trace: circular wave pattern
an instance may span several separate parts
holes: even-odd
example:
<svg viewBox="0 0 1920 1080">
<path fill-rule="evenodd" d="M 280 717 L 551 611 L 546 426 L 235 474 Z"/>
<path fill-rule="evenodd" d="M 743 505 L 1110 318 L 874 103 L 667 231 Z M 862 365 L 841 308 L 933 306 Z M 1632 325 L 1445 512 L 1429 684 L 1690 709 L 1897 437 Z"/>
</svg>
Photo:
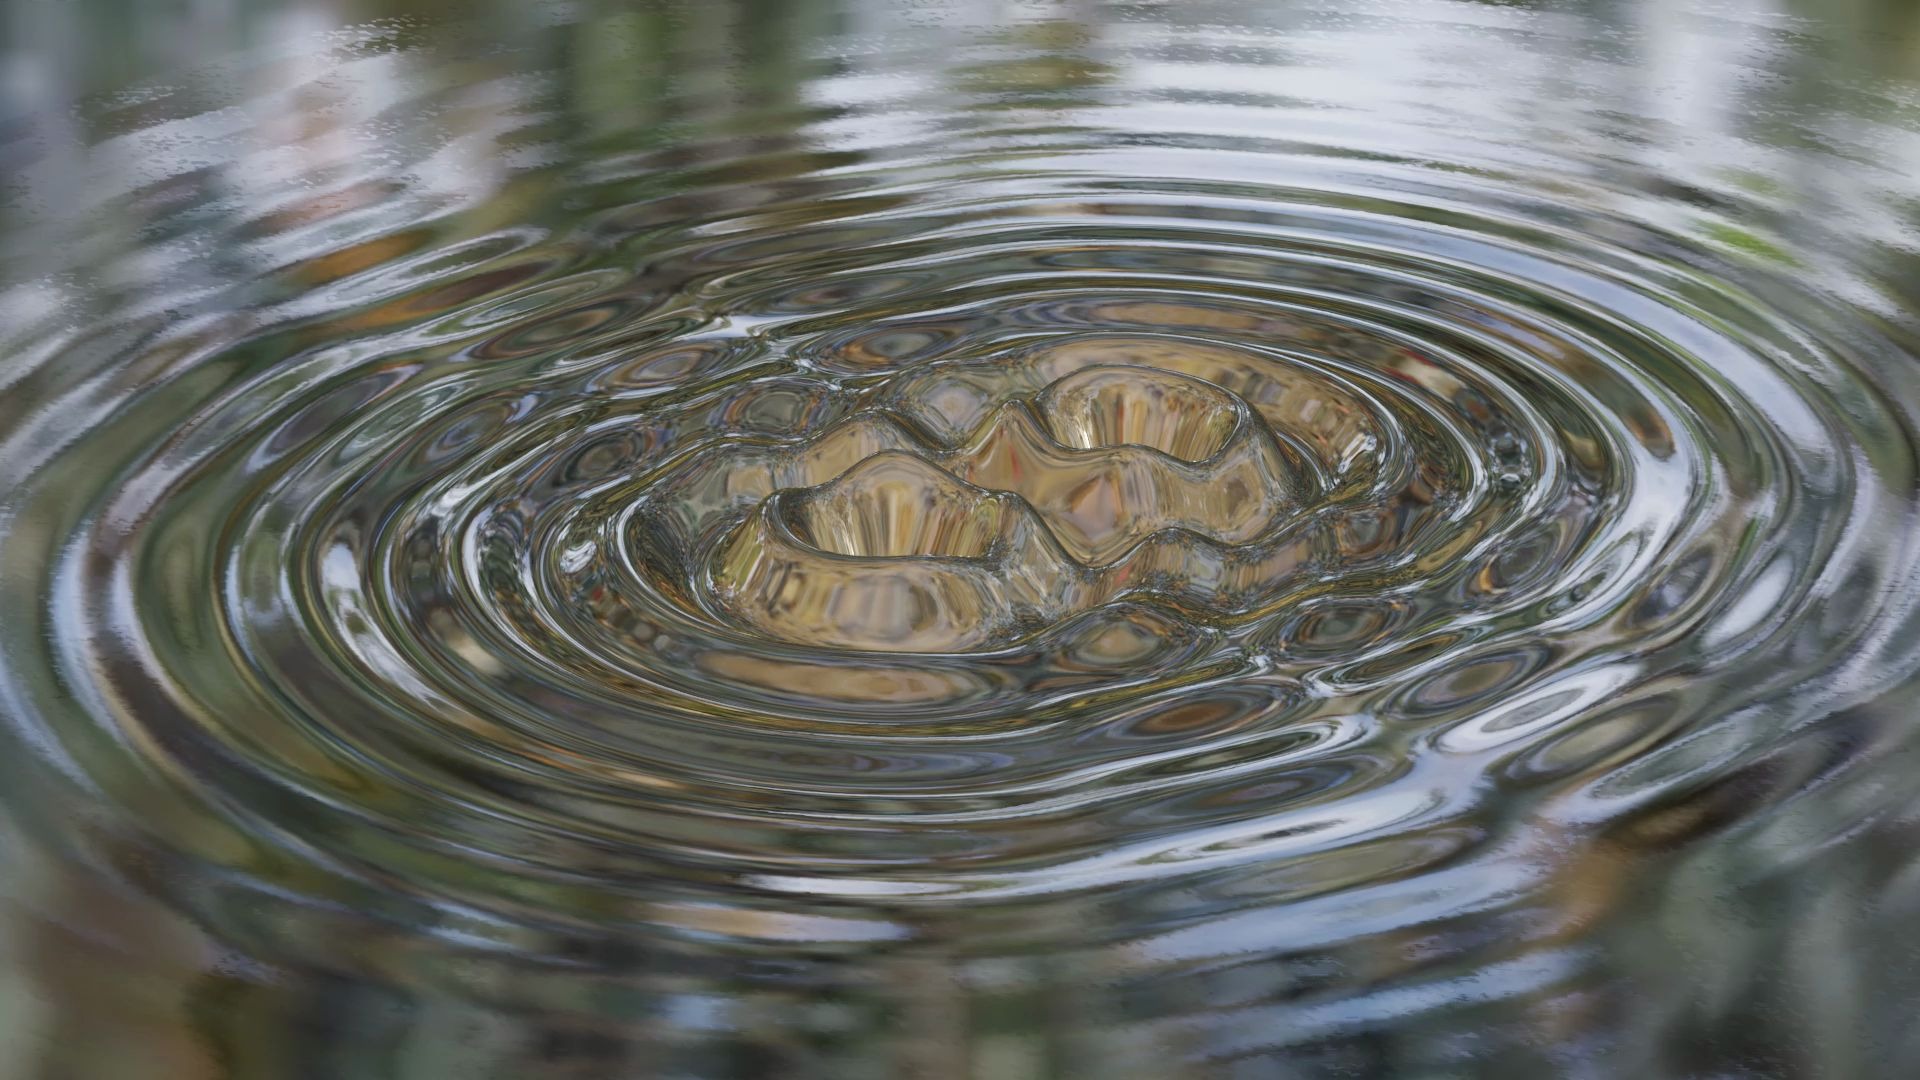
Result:
<svg viewBox="0 0 1920 1080">
<path fill-rule="evenodd" d="M 676 309 L 604 271 L 461 306 L 506 313 L 431 359 L 342 357 L 324 378 L 274 368 L 254 386 L 167 418 L 180 440 L 136 459 L 84 523 L 55 595 L 92 596 L 101 621 L 63 627 L 74 664 L 144 683 L 120 738 L 217 758 L 234 775 L 447 848 L 470 845 L 560 875 L 589 860 L 655 876 L 727 874 L 807 895 L 882 892 L 919 901 L 1076 889 L 1440 830 L 1485 808 L 1484 767 L 1516 784 L 1623 767 L 1693 719 L 1678 705 L 1593 743 L 1593 709 L 1668 665 L 1746 667 L 1794 643 L 1780 617 L 1876 553 L 1842 547 L 1876 505 L 1847 454 L 1847 423 L 1762 340 L 1688 310 L 1670 285 L 1603 274 L 1465 232 L 1279 202 L 1235 207 L 1239 226 L 1089 187 L 1075 197 L 871 216 L 856 256 L 838 226 L 750 233 L 660 256 L 696 268 Z M 465 281 L 518 283 L 532 271 L 509 255 Z M 1830 519 L 1795 533 L 1795 502 L 1818 498 Z M 1395 810 L 1349 814 L 1358 799 Z"/>
<path fill-rule="evenodd" d="M 446 953 L 527 950 L 530 934 L 634 938 L 765 956 L 863 956 L 951 924 L 959 953 L 1126 943 L 1141 965 L 1323 948 L 1479 917 L 1560 887 L 1583 842 L 1768 753 L 1812 721 L 1885 689 L 1911 669 L 1912 409 L 1834 335 L 1757 300 L 1749 273 L 1703 255 L 1656 257 L 1657 231 L 1517 200 L 1468 212 L 1437 200 L 1131 174 L 1092 150 L 982 182 L 881 163 L 615 206 L 564 238 L 518 227 L 442 243 L 401 233 L 274 272 L 310 309 L 281 325 L 169 327 L 44 410 L 91 426 L 37 454 L 7 503 L 45 562 L 7 586 L 42 616 L 9 646 L 11 706 L 60 783 L 142 818 L 130 831 L 220 883 L 170 899 L 210 913 L 230 888 L 341 927 L 365 918 L 432 928 Z M 378 967 L 265 917 L 230 933 L 268 962 Z M 1556 924 L 1445 948 L 1476 957 L 1563 941 Z M 1128 914 L 1072 930 L 1088 896 Z"/>
</svg>

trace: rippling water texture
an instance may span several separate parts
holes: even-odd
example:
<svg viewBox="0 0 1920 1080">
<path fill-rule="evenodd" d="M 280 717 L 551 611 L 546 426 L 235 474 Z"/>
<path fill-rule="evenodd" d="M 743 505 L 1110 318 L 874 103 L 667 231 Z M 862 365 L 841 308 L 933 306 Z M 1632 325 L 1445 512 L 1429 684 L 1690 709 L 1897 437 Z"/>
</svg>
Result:
<svg viewBox="0 0 1920 1080">
<path fill-rule="evenodd" d="M 1912 704 L 1920 655 L 1915 431 L 1920 428 L 1920 16 L 1897 4 L 1607 2 L 707 3 L 374 10 L 346 1 L 165 15 L 99 4 L 10 4 L 0 143 L 0 1070 L 7 1078 L 1086 1077 L 1859 1077 L 1920 1075 L 1920 769 Z"/>
</svg>

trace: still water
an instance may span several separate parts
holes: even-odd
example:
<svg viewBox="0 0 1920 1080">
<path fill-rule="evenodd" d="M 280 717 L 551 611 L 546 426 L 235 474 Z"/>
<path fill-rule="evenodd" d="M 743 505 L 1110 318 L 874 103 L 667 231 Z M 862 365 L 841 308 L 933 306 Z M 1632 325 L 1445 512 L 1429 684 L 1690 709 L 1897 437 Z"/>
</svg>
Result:
<svg viewBox="0 0 1920 1080">
<path fill-rule="evenodd" d="M 533 3 L 98 3 L 0 11 L 0 1065 L 8 1080 L 370 1078 L 1890 1077 L 1920 1075 L 1920 751 L 1912 702 L 1920 683 L 1920 9 L 1874 0 L 1312 0 Z"/>
</svg>

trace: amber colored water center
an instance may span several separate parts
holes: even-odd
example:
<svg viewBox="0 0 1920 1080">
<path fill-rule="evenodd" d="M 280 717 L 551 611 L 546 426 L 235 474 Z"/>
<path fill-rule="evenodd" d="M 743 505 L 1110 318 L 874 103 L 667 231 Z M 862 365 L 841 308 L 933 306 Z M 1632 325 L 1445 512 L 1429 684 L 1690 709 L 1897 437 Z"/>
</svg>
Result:
<svg viewBox="0 0 1920 1080">
<path fill-rule="evenodd" d="M 1290 499 L 1292 468 L 1273 434 L 1245 403 L 1216 385 L 1183 374 L 1136 365 L 1092 365 L 1058 378 L 1032 397 L 1007 399 L 958 448 L 889 448 L 868 455 L 822 485 L 774 490 L 740 525 L 717 558 L 714 580 L 723 604 L 737 617 L 772 635 L 810 644 L 885 651 L 946 651 L 987 647 L 1092 606 L 1166 586 L 1209 545 L 1244 546 L 1272 530 Z M 830 430 L 815 443 L 845 438 Z"/>
</svg>

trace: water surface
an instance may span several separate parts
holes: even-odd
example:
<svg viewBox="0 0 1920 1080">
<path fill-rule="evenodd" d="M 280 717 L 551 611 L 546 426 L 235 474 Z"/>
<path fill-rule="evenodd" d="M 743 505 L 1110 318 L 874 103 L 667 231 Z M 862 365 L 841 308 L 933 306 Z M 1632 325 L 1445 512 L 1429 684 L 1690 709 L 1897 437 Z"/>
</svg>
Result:
<svg viewBox="0 0 1920 1080">
<path fill-rule="evenodd" d="M 0 1074 L 29 1078 L 1652 1076 L 1856 1078 L 1920 1071 L 1915 691 L 1920 664 L 1920 366 L 1920 19 L 1898 4 L 1583 2 L 786 3 L 393 5 L 343 2 L 153 10 L 98 3 L 8 9 L 0 137 Z"/>
</svg>

